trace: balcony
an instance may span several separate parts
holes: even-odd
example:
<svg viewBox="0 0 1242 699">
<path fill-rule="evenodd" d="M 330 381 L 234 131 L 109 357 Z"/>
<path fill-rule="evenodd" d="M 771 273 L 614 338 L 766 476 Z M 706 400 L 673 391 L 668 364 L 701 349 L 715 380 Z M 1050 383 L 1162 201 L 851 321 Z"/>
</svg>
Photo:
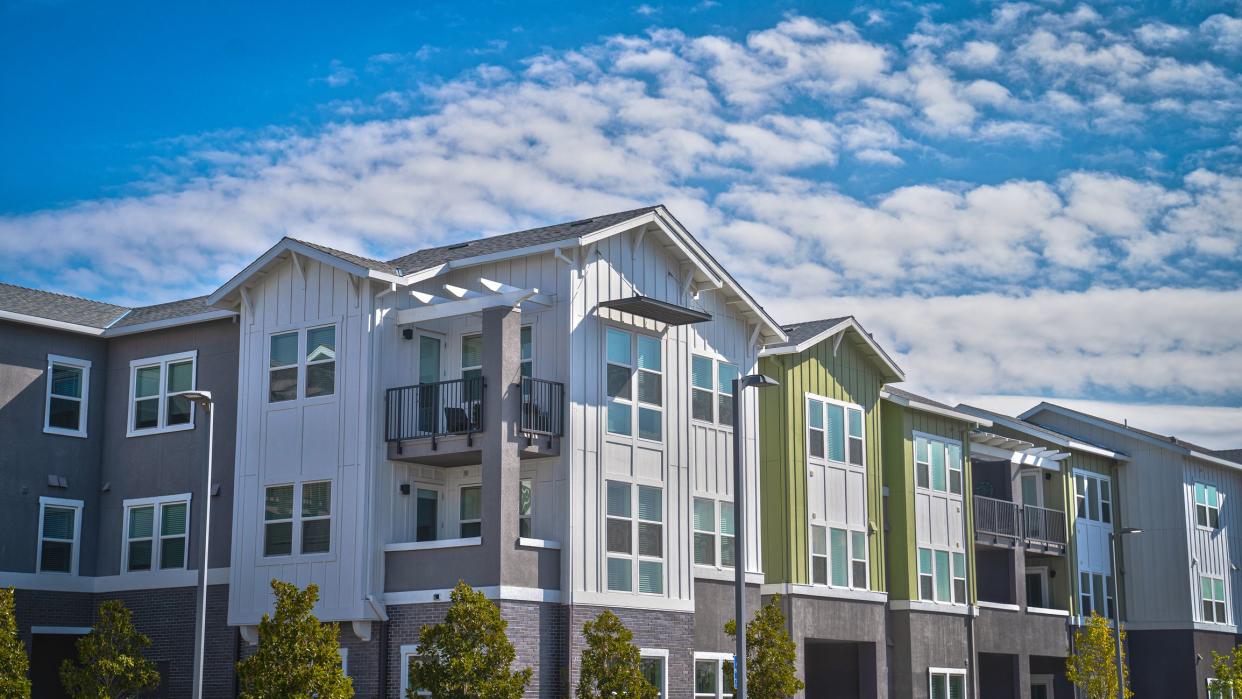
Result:
<svg viewBox="0 0 1242 699">
<path fill-rule="evenodd" d="M 1017 547 L 1020 543 L 1027 548 L 1049 553 L 1064 553 L 1067 542 L 1065 519 L 1063 511 L 1029 505 L 1020 505 L 1013 502 L 976 495 L 972 498 L 974 502 L 974 523 L 976 543 L 1007 548 Z"/>
<path fill-rule="evenodd" d="M 386 393 L 385 438 L 389 459 L 438 466 L 458 466 L 482 463 L 482 442 L 489 429 L 497 429 L 497 425 L 488 425 L 485 417 L 491 401 L 498 401 L 501 408 L 515 404 L 489 385 L 481 375 L 465 378 L 390 388 Z M 562 383 L 524 377 L 520 383 L 505 388 L 521 390 L 518 414 L 500 414 L 499 429 L 509 426 L 515 432 L 512 436 L 523 440 L 520 452 L 522 459 L 557 456 L 564 423 L 564 387 Z"/>
</svg>

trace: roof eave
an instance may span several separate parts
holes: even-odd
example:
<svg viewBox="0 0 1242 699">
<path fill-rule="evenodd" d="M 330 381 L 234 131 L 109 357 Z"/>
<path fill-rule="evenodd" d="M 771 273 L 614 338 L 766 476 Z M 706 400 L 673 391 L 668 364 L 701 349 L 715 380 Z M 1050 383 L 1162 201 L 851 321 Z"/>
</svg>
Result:
<svg viewBox="0 0 1242 699">
<path fill-rule="evenodd" d="M 195 324 L 236 317 L 238 313 L 232 310 L 224 309 L 213 309 L 208 311 L 189 315 L 146 322 L 120 327 L 111 327 L 103 332 L 104 337 L 116 337 L 169 328 Z"/>
<path fill-rule="evenodd" d="M 1085 443 L 1063 434 L 1057 433 L 1045 427 L 1040 427 L 1036 430 L 1022 422 L 1025 418 L 1012 418 L 972 406 L 959 404 L 958 408 L 968 412 L 991 417 L 995 423 L 1051 443 L 1085 453 L 1089 453 L 1122 462 L 1130 462 L 1130 457 L 1124 453 Z"/>
<path fill-rule="evenodd" d="M 797 344 L 786 344 L 761 348 L 759 355 L 761 357 L 800 353 L 840 333 L 852 329 L 868 346 L 882 365 L 889 373 L 883 376 L 885 383 L 905 381 L 904 372 L 887 353 L 861 325 L 854 318 L 850 317 Z"/>
<path fill-rule="evenodd" d="M 992 427 L 992 421 L 984 417 L 962 412 L 948 408 L 896 395 L 886 390 L 881 390 L 880 398 L 901 406 L 966 422 L 983 427 Z"/>
<path fill-rule="evenodd" d="M 8 311 L 0 310 L 0 319 L 30 325 L 94 336 L 101 336 L 104 332 L 104 328 L 89 326 Z"/>
<path fill-rule="evenodd" d="M 285 252 L 291 252 L 339 269 L 360 278 L 371 279 L 387 283 L 396 283 L 404 286 L 410 283 L 404 277 L 373 269 L 348 261 L 304 244 L 299 241 L 285 237 L 207 297 L 206 304 L 213 307 L 231 309 L 237 306 L 239 301 L 234 295 L 254 276 L 282 259 Z"/>
</svg>

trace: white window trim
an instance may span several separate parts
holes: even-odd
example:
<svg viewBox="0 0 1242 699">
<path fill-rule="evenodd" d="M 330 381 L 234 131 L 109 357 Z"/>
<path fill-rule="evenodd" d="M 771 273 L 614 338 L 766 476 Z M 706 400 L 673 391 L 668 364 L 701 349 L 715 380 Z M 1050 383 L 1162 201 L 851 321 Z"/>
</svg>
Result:
<svg viewBox="0 0 1242 699">
<path fill-rule="evenodd" d="M 410 492 L 412 501 L 411 508 L 411 527 L 409 531 L 409 543 L 428 544 L 443 540 L 445 512 L 444 507 L 446 503 L 445 486 L 441 484 L 419 482 L 415 481 L 410 484 L 411 488 Z M 420 499 L 418 495 L 420 490 L 436 493 L 436 516 L 434 538 L 427 540 L 419 541 L 417 537 L 417 525 L 419 513 Z"/>
<path fill-rule="evenodd" d="M 839 468 L 862 474 L 865 488 L 870 479 L 866 466 L 868 456 L 866 410 L 860 405 L 807 392 L 803 395 L 804 423 L 804 446 L 808 466 L 812 463 Z M 807 550 L 808 556 L 808 583 L 814 587 L 865 591 L 870 589 L 870 575 L 871 553 L 869 549 L 871 538 L 869 527 L 870 505 L 864 498 L 863 524 L 859 526 L 828 519 L 828 512 L 822 522 L 811 518 L 813 514 L 808 506 Z M 829 457 L 826 443 L 823 457 L 811 456 L 810 447 L 811 439 L 810 400 L 838 406 L 843 409 L 843 433 L 845 461 L 838 461 Z M 833 529 L 846 531 L 846 566 L 847 586 L 832 585 L 832 560 L 831 533 Z M 817 555 L 813 550 L 811 527 L 824 527 L 827 552 L 827 580 L 825 584 L 814 583 L 814 560 Z M 850 463 L 849 410 L 861 412 L 863 424 L 861 464 Z M 856 585 L 853 579 L 854 545 L 853 533 L 861 533 L 864 537 L 865 557 L 867 572 L 862 586 Z M 823 430 L 826 441 L 829 431 L 826 409 L 823 416 Z M 819 487 L 827 487 L 825 483 Z"/>
<path fill-rule="evenodd" d="M 606 324 L 603 330 L 603 361 L 604 365 L 602 393 L 603 403 L 603 425 L 605 434 L 613 438 L 629 439 L 648 444 L 665 444 L 667 440 L 667 399 L 668 377 L 667 362 L 664 339 L 662 335 Z M 607 375 L 608 364 L 627 367 L 630 371 L 629 397 L 612 397 L 608 396 Z M 610 329 L 629 335 L 630 341 L 630 361 L 628 365 L 611 361 L 608 356 L 607 336 Z M 638 394 L 638 375 L 644 371 L 660 376 L 661 390 L 661 403 L 657 405 L 640 400 Z M 653 340 L 660 346 L 660 371 L 639 368 L 638 344 L 640 336 Z M 630 411 L 630 434 L 616 433 L 609 430 L 607 417 L 608 405 L 615 401 L 627 406 Z M 655 440 L 641 436 L 641 412 L 644 409 L 656 411 L 660 416 L 660 438 Z"/>
<path fill-rule="evenodd" d="M 53 354 L 47 354 L 45 398 L 45 415 L 43 432 L 47 434 L 84 438 L 88 436 L 89 382 L 92 363 L 88 360 Z M 52 395 L 53 371 L 54 364 L 82 369 L 82 390 L 80 399 L 79 424 L 79 429 L 73 430 L 50 426 L 50 411 Z"/>
<path fill-rule="evenodd" d="M 648 597 L 665 597 L 667 592 L 669 571 L 668 560 L 668 540 L 669 530 L 667 492 L 663 484 L 646 483 L 605 477 L 602 481 L 603 491 L 604 541 L 602 546 L 604 573 L 604 588 L 607 592 L 640 595 Z M 640 523 L 657 524 L 655 520 L 642 520 L 639 513 L 640 499 L 640 490 L 645 487 L 657 489 L 660 493 L 661 519 L 657 522 L 661 528 L 661 549 L 662 555 L 658 557 L 640 554 Z M 611 520 L 628 520 L 631 533 L 631 553 L 610 552 L 607 547 L 607 522 Z M 607 567 L 609 558 L 626 559 L 631 560 L 631 590 L 614 590 L 608 587 Z M 630 505 L 630 517 L 607 514 L 607 490 L 609 482 L 627 485 L 629 489 Z M 640 592 L 641 566 L 643 562 L 661 564 L 660 592 Z"/>
<path fill-rule="evenodd" d="M 928 686 L 928 691 L 930 696 L 932 678 L 936 675 L 942 675 L 946 676 L 946 695 L 948 692 L 949 677 L 955 676 L 959 676 L 963 678 L 963 684 L 965 690 L 966 679 L 967 673 L 965 669 L 949 668 L 929 667 L 927 676 Z M 968 695 L 968 692 L 963 692 L 964 696 Z"/>
<path fill-rule="evenodd" d="M 163 570 L 178 570 L 178 568 L 164 569 L 160 568 L 160 543 L 163 537 L 161 511 L 162 505 L 182 502 L 186 503 L 186 529 L 185 536 L 186 542 L 185 563 L 180 569 L 189 570 L 192 521 L 192 493 L 178 494 L 123 500 L 123 518 L 121 562 L 120 572 L 124 575 L 142 575 Z M 128 570 L 129 536 L 129 524 L 131 509 L 145 506 L 155 506 L 152 538 L 152 557 L 150 570 L 142 571 L 132 571 Z"/>
<path fill-rule="evenodd" d="M 1203 618 L 1203 602 L 1210 601 L 1203 598 L 1202 591 L 1202 579 L 1212 580 L 1213 582 L 1220 581 L 1222 584 L 1223 599 L 1217 600 L 1214 593 L 1211 600 L 1214 609 L 1216 601 L 1222 603 L 1224 607 L 1224 616 L 1223 620 L 1202 618 L 1201 621 L 1208 624 L 1224 626 L 1230 625 L 1230 610 L 1228 588 L 1228 581 L 1224 575 L 1218 576 L 1214 575 L 1200 574 L 1199 609 L 1198 614 Z M 1215 587 L 1213 584 L 1213 592 L 1215 592 Z"/>
<path fill-rule="evenodd" d="M 640 658 L 656 658 L 661 660 L 663 664 L 662 681 L 663 686 L 659 688 L 659 696 L 664 699 L 668 699 L 669 652 L 667 649 L 655 648 L 640 648 Z"/>
<path fill-rule="evenodd" d="M 1198 529 L 1204 531 L 1215 531 L 1221 528 L 1221 512 L 1223 509 L 1224 495 L 1218 486 L 1213 483 L 1209 483 L 1205 481 L 1194 481 L 1191 485 L 1191 495 L 1194 508 L 1194 526 Z M 1209 524 L 1211 520 L 1211 512 L 1215 509 L 1216 515 L 1217 526 L 1203 525 L 1199 524 L 1197 515 L 1200 505 L 1197 500 L 1197 495 L 1196 491 L 1198 486 L 1203 486 L 1205 489 L 1205 501 L 1206 499 L 1206 489 L 1211 488 L 1216 491 L 1217 499 L 1217 503 L 1214 507 L 1209 503 L 1205 502 L 1203 506 L 1207 512 Z"/>
<path fill-rule="evenodd" d="M 736 540 L 736 522 L 734 526 L 734 533 L 729 535 L 723 533 L 721 518 L 724 510 L 733 508 L 733 501 L 720 499 L 709 494 L 700 494 L 692 496 L 692 519 L 691 523 L 692 547 L 691 554 L 693 558 L 693 535 L 698 534 L 711 534 L 715 539 L 713 564 L 703 564 L 695 561 L 694 565 L 701 569 L 727 570 L 732 571 L 736 566 L 723 564 L 723 540 L 726 535 L 734 540 L 734 555 L 736 560 L 737 545 Z M 695 499 L 713 502 L 713 531 L 695 529 L 693 521 L 693 503 Z"/>
<path fill-rule="evenodd" d="M 1207 697 L 1212 697 L 1213 691 L 1218 691 L 1223 699 L 1232 699 L 1234 696 L 1232 689 L 1228 689 L 1226 694 L 1226 689 L 1214 690 L 1215 686 L 1220 683 L 1219 679 L 1214 677 L 1206 678 Z"/>
<path fill-rule="evenodd" d="M 738 370 L 738 379 L 742 378 L 741 366 L 739 362 L 732 361 L 722 355 L 710 352 L 692 350 L 690 362 L 692 369 L 694 357 L 699 357 L 712 362 L 711 377 L 711 389 L 706 389 L 694 386 L 692 376 L 688 377 L 691 403 L 693 402 L 693 392 L 700 391 L 711 393 L 711 404 L 712 418 L 708 420 L 694 417 L 692 404 L 689 408 L 692 423 L 720 429 L 732 432 L 733 426 L 732 422 L 725 423 L 720 421 L 719 408 L 720 397 L 724 395 L 720 390 L 720 366 L 723 364 L 731 366 Z"/>
<path fill-rule="evenodd" d="M 959 601 L 955 599 L 955 580 L 960 578 L 955 578 L 953 570 L 953 559 L 955 554 L 961 554 L 964 559 L 966 594 L 969 598 L 969 588 L 970 580 L 969 575 L 970 561 L 966 551 L 954 551 L 954 549 L 924 544 L 917 544 L 915 564 L 916 574 L 916 580 L 919 580 L 918 593 L 918 601 L 942 606 L 961 607 L 966 607 L 969 603 L 968 599 Z M 922 574 L 919 566 L 918 553 L 919 549 L 925 549 L 932 552 L 932 569 L 931 574 L 933 585 L 933 599 L 923 599 L 922 594 L 920 575 Z M 947 600 L 936 599 L 938 590 L 937 559 L 936 552 L 943 552 L 948 554 L 948 581 Z"/>
<path fill-rule="evenodd" d="M 170 426 L 166 426 L 168 393 L 167 386 L 168 365 L 187 360 L 192 362 L 190 391 L 197 390 L 197 350 L 132 360 L 129 366 L 129 382 L 126 438 L 190 430 L 195 427 L 197 405 L 190 401 L 190 417 L 188 423 Z M 134 423 L 137 385 L 136 383 L 137 369 L 158 365 L 160 369 L 159 402 L 157 426 L 152 428 L 134 429 Z"/>
<path fill-rule="evenodd" d="M 711 661 L 715 662 L 717 677 L 715 697 L 724 697 L 724 681 L 723 661 L 733 662 L 735 657 L 733 653 L 710 652 L 698 652 L 696 651 L 693 656 L 691 671 L 691 697 L 698 697 L 703 696 L 699 693 L 694 691 L 695 665 L 700 661 Z"/>
<path fill-rule="evenodd" d="M 1075 520 L 1082 520 L 1099 525 L 1113 525 L 1115 517 L 1112 496 L 1112 480 L 1110 476 L 1076 468 L 1073 474 Z M 1089 516 L 1091 509 L 1091 502 L 1085 493 L 1080 495 L 1078 490 L 1080 478 L 1085 479 L 1095 479 L 1095 490 L 1096 495 L 1095 508 L 1098 513 L 1103 513 L 1103 503 L 1107 501 L 1109 508 L 1109 519 L 1095 518 Z M 1087 501 L 1088 516 L 1077 515 L 1079 497 Z M 1103 494 L 1107 492 L 1107 498 Z"/>
<path fill-rule="evenodd" d="M 57 498 L 45 496 L 40 496 L 38 543 L 36 554 L 36 572 L 41 574 L 78 576 L 81 543 L 81 523 L 84 504 L 83 500 Z M 42 551 L 44 538 L 43 534 L 45 510 L 48 505 L 76 509 L 74 520 L 74 533 L 69 572 L 57 571 L 42 571 Z"/>
<path fill-rule="evenodd" d="M 338 654 L 341 660 L 342 673 L 348 675 L 348 648 L 342 647 L 338 647 Z"/>
<path fill-rule="evenodd" d="M 335 319 L 329 322 L 315 323 L 311 325 L 273 329 L 266 334 L 265 353 L 268 359 L 265 363 L 263 391 L 265 406 L 289 407 L 305 401 L 316 402 L 334 400 L 340 391 L 340 364 L 339 353 L 341 334 L 341 323 Z M 326 327 L 333 327 L 336 356 L 330 360 L 307 361 L 307 332 Z M 307 366 L 329 362 L 337 363 L 333 373 L 334 382 L 332 393 L 316 396 L 306 396 Z M 298 350 L 296 363 L 274 367 L 270 367 L 271 347 L 272 337 L 291 333 L 297 334 Z M 296 368 L 295 394 L 293 398 L 279 401 L 272 401 L 270 393 L 271 383 L 271 374 L 274 370 Z"/>
<path fill-rule="evenodd" d="M 1047 688 L 1048 692 L 1047 699 L 1055 699 L 1054 693 L 1055 687 L 1055 679 L 1053 675 L 1043 674 L 1030 674 L 1030 681 L 1032 685 L 1041 684 Z"/>
<path fill-rule="evenodd" d="M 1042 604 L 1038 608 L 1049 608 L 1051 604 L 1050 587 L 1051 580 L 1049 566 L 1027 566 L 1025 575 L 1037 575 L 1041 580 L 1041 590 L 1042 594 L 1041 599 Z"/>
<path fill-rule="evenodd" d="M 481 538 L 482 529 L 484 504 L 482 500 L 483 487 L 481 482 L 474 483 L 463 483 L 457 487 L 457 505 L 456 509 L 457 525 L 457 538 Z M 465 489 L 479 488 L 480 498 L 480 506 L 479 517 L 476 519 L 461 519 L 462 494 Z M 463 537 L 461 530 L 462 525 L 467 523 L 472 524 L 477 522 L 479 525 L 480 532 L 479 537 Z"/>
<path fill-rule="evenodd" d="M 309 478 L 305 480 L 272 483 L 261 486 L 258 523 L 262 530 L 259 546 L 256 547 L 257 565 L 283 565 L 292 560 L 301 561 L 317 561 L 334 560 L 338 543 L 338 518 L 336 514 L 339 510 L 336 500 L 338 496 L 337 481 L 333 478 Z M 326 518 L 330 521 L 329 530 L 329 551 L 312 553 L 301 553 L 302 543 L 302 513 L 303 485 L 322 482 L 330 483 L 330 496 L 329 515 L 305 518 L 309 521 Z M 293 507 L 290 519 L 265 520 L 265 502 L 267 489 L 284 486 L 293 486 Z M 265 555 L 267 525 L 290 521 L 292 526 L 290 550 L 288 554 Z"/>
<path fill-rule="evenodd" d="M 519 477 L 518 529 L 520 533 L 522 520 L 529 520 L 530 524 L 529 529 L 530 536 L 519 538 L 534 539 L 534 522 L 535 508 L 535 476 Z M 523 485 L 526 485 L 530 492 L 530 511 L 525 515 L 521 515 L 521 489 Z"/>
<path fill-rule="evenodd" d="M 866 411 L 861 405 L 835 399 L 812 393 L 806 392 L 803 399 L 804 419 L 804 446 L 808 461 L 822 462 L 828 464 L 840 464 L 857 471 L 865 472 L 868 454 L 867 439 Z M 809 407 L 808 402 L 813 400 L 842 407 L 845 411 L 842 436 L 844 440 L 845 461 L 838 461 L 830 458 L 825 444 L 825 452 L 823 457 L 815 457 L 810 455 L 810 432 Z M 855 410 L 862 413 L 863 424 L 862 449 L 862 464 L 854 464 L 850 462 L 849 433 L 849 410 Z M 827 437 L 828 431 L 827 415 L 825 410 L 823 431 Z"/>
<path fill-rule="evenodd" d="M 409 689 L 409 659 L 419 655 L 419 646 L 416 644 L 405 644 L 400 646 L 399 654 L 401 663 L 400 672 L 400 696 L 405 697 Z M 421 693 L 417 696 L 430 696 L 430 694 L 423 694 Z"/>
<path fill-rule="evenodd" d="M 961 441 L 935 434 L 918 431 L 912 431 L 911 436 L 913 453 L 914 477 L 913 484 L 916 490 L 958 499 L 965 500 L 968 485 L 966 481 L 965 466 L 967 456 Z M 945 449 L 945 490 L 940 490 L 933 487 L 934 475 L 931 470 L 932 462 L 929 454 L 928 459 L 929 474 L 927 487 L 918 486 L 918 463 L 917 444 L 919 437 L 930 443 L 943 444 Z M 961 493 L 956 493 L 951 490 L 953 468 L 949 458 L 948 449 L 952 446 L 958 447 L 960 461 L 958 470 L 961 475 Z"/>
</svg>

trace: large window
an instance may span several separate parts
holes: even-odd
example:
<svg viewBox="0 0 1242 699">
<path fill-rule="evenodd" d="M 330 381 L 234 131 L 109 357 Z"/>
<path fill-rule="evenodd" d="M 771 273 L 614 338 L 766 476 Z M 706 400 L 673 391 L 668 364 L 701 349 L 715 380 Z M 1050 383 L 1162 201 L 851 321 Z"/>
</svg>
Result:
<svg viewBox="0 0 1242 699">
<path fill-rule="evenodd" d="M 131 361 L 130 366 L 130 404 L 128 437 L 193 428 L 193 404 L 181 394 L 195 389 L 196 361 L 196 351 Z"/>
<path fill-rule="evenodd" d="M 733 395 L 732 382 L 740 377 L 738 368 L 732 364 L 700 355 L 692 355 L 691 372 L 691 407 L 692 417 L 697 420 L 716 423 L 723 427 L 732 428 L 734 418 L 733 414 L 732 399 Z"/>
<path fill-rule="evenodd" d="M 620 435 L 632 435 L 637 422 L 637 437 L 660 442 L 663 437 L 663 391 L 662 346 L 658 338 L 608 327 L 606 340 L 607 432 Z"/>
<path fill-rule="evenodd" d="M 929 668 L 929 693 L 930 699 L 966 699 L 966 673 L 964 669 Z"/>
<path fill-rule="evenodd" d="M 868 589 L 867 538 L 865 532 L 811 524 L 811 583 L 817 585 L 830 585 L 834 587 L 861 589 Z"/>
<path fill-rule="evenodd" d="M 87 437 L 87 428 L 90 361 L 48 354 L 44 432 L 68 436 Z"/>
<path fill-rule="evenodd" d="M 808 507 L 810 542 L 810 579 L 812 584 L 855 589 L 868 589 L 868 546 L 866 490 L 864 412 L 859 406 L 817 396 L 806 396 L 808 472 Z"/>
<path fill-rule="evenodd" d="M 963 494 L 963 465 L 961 445 L 955 442 L 920 435 L 915 437 L 915 471 L 917 487 L 959 495 Z"/>
<path fill-rule="evenodd" d="M 130 572 L 186 568 L 188 551 L 188 526 L 190 493 L 160 497 L 125 500 L 125 536 L 122 571 Z"/>
<path fill-rule="evenodd" d="M 1113 595 L 1112 577 L 1108 574 L 1081 572 L 1079 580 L 1080 612 L 1083 617 L 1088 617 L 1094 612 L 1106 618 L 1114 618 L 1115 610 L 1115 602 Z"/>
<path fill-rule="evenodd" d="M 1197 526 L 1215 529 L 1220 528 L 1220 508 L 1222 497 L 1215 486 L 1198 483 L 1194 484 L 1196 520 Z"/>
<path fill-rule="evenodd" d="M 607 588 L 612 591 L 636 591 L 643 594 L 664 594 L 663 561 L 664 536 L 663 513 L 663 488 L 609 480 L 606 485 L 606 546 Z"/>
<path fill-rule="evenodd" d="M 816 398 L 807 398 L 808 455 L 813 458 L 862 467 L 865 461 L 864 432 L 864 415 L 860 407 Z"/>
<path fill-rule="evenodd" d="M 695 497 L 694 502 L 693 518 L 694 540 L 694 560 L 696 565 L 733 568 L 735 559 L 735 538 L 733 522 L 733 502 Z"/>
<path fill-rule="evenodd" d="M 734 671 L 732 659 L 733 655 L 717 653 L 696 653 L 694 667 L 694 699 L 732 699 L 734 692 Z"/>
<path fill-rule="evenodd" d="M 1111 513 L 1111 493 L 1110 480 L 1105 477 L 1098 477 L 1079 472 L 1075 474 L 1075 495 L 1077 514 L 1078 518 L 1107 524 L 1112 522 Z"/>
<path fill-rule="evenodd" d="M 1225 582 L 1223 578 L 1200 576 L 1202 612 L 1202 621 L 1209 623 L 1226 624 L 1228 623 L 1225 589 Z"/>
<path fill-rule="evenodd" d="M 77 574 L 83 501 L 46 497 L 40 497 L 40 514 L 39 543 L 37 557 L 37 571 L 41 573 L 47 572 Z"/>
<path fill-rule="evenodd" d="M 269 402 L 280 402 L 294 400 L 300 397 L 309 398 L 334 394 L 336 385 L 336 325 L 327 325 L 273 334 L 269 342 Z"/>
<path fill-rule="evenodd" d="M 292 484 L 268 486 L 265 490 L 264 556 L 278 556 L 291 555 L 295 549 L 301 554 L 319 554 L 330 552 L 331 530 L 331 481 L 312 481 L 301 483 L 299 488 Z"/>
<path fill-rule="evenodd" d="M 966 564 L 965 553 L 921 547 L 918 551 L 918 565 L 919 595 L 921 600 L 942 603 L 967 604 Z"/>
</svg>

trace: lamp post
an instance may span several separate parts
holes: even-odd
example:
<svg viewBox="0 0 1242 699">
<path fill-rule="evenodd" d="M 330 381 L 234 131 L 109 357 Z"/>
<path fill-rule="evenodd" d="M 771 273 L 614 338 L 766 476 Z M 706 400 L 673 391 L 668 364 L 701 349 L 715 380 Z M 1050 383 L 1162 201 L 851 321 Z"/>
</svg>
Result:
<svg viewBox="0 0 1242 699">
<path fill-rule="evenodd" d="M 214 415 L 212 394 L 208 391 L 190 391 L 181 395 L 203 409 L 208 415 L 209 421 L 206 478 L 205 486 L 203 490 L 204 510 L 204 518 L 200 566 L 199 564 L 195 632 L 195 650 L 193 672 L 193 699 L 201 699 L 203 692 L 204 656 L 207 595 L 207 580 L 210 525 L 211 521 L 212 454 L 214 438 Z"/>
<path fill-rule="evenodd" d="M 1119 584 L 1120 573 L 1117 564 L 1118 533 L 1110 530 L 1110 552 L 1112 569 L 1113 595 L 1115 608 L 1114 629 L 1117 677 L 1118 683 L 1118 699 L 1125 699 L 1125 680 L 1122 652 L 1120 608 L 1121 599 Z M 1143 530 L 1139 528 L 1123 528 L 1119 531 L 1121 536 L 1140 534 Z"/>
<path fill-rule="evenodd" d="M 746 491 L 742 453 L 741 424 L 741 393 L 748 387 L 764 388 L 780 385 L 773 379 L 761 374 L 752 374 L 732 380 L 733 438 L 733 476 L 735 488 L 734 507 L 735 541 L 735 600 L 736 644 L 734 664 L 735 680 L 734 699 L 747 699 L 746 652 L 745 580 L 747 537 L 745 506 Z"/>
</svg>

